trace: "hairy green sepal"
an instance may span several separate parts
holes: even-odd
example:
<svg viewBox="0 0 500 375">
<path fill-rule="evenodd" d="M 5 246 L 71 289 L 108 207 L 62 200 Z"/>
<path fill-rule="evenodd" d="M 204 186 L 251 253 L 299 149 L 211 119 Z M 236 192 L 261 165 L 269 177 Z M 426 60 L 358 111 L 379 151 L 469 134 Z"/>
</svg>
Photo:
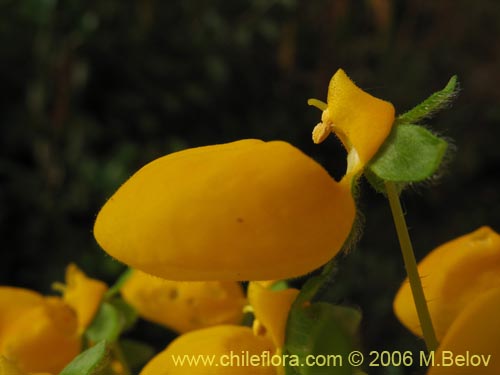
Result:
<svg viewBox="0 0 500 375">
<path fill-rule="evenodd" d="M 448 146 L 445 140 L 436 136 L 424 127 L 417 125 L 421 121 L 430 117 L 438 111 L 448 106 L 458 93 L 458 84 L 457 77 L 453 76 L 443 89 L 433 94 L 417 106 L 398 117 L 395 122 L 391 133 L 376 155 L 365 170 L 365 176 L 373 187 L 378 191 L 385 192 L 384 181 L 394 182 L 400 191 L 406 184 L 423 181 L 434 175 L 441 165 Z"/>
<path fill-rule="evenodd" d="M 457 77 L 456 75 L 451 77 L 446 86 L 441 90 L 431 95 L 420 104 L 398 117 L 397 122 L 400 123 L 408 123 L 415 124 L 421 122 L 422 120 L 430 117 L 450 104 L 457 94 L 459 89 Z"/>
<path fill-rule="evenodd" d="M 406 183 L 419 182 L 425 180 L 433 175 L 439 167 L 445 154 L 447 147 L 447 142 L 433 134 L 423 127 L 417 125 L 401 124 L 395 127 L 379 152 L 367 168 L 369 172 L 379 179 L 399 183 Z"/>
<path fill-rule="evenodd" d="M 341 375 L 353 375 L 356 370 L 347 363 L 348 354 L 354 349 L 357 338 L 357 333 L 361 319 L 361 314 L 359 310 L 354 308 L 335 305 L 325 302 L 313 302 L 320 291 L 328 284 L 332 271 L 332 266 L 328 265 L 324 269 L 322 274 L 309 279 L 302 288 L 291 308 L 287 321 L 285 345 L 282 352 L 298 359 L 298 365 L 289 361 L 285 363 L 286 375 L 320 375 L 324 374 Z M 308 356 L 314 356 L 308 358 L 325 358 L 329 357 L 331 362 L 329 366 L 308 366 L 306 362 Z M 336 355 L 335 359 L 332 354 Z"/>
</svg>

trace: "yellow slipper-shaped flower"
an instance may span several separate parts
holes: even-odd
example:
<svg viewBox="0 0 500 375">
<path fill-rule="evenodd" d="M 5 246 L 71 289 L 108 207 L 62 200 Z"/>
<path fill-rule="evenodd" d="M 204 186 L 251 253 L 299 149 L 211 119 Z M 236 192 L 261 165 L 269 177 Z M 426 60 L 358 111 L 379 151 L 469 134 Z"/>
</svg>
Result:
<svg viewBox="0 0 500 375">
<path fill-rule="evenodd" d="M 208 281 L 285 279 L 305 274 L 323 265 L 340 250 L 350 231 L 355 217 L 354 202 L 348 185 L 337 183 L 320 165 L 286 142 L 276 141 L 243 140 L 231 143 L 185 150 L 158 159 L 145 166 L 133 176 L 111 197 L 98 214 L 93 232 L 100 246 L 115 258 L 137 269 L 170 280 Z"/>
<path fill-rule="evenodd" d="M 482 294 L 470 302 L 451 324 L 434 356 L 434 365 L 429 368 L 428 375 L 500 375 L 500 287 Z"/>
<path fill-rule="evenodd" d="M 75 312 L 59 298 L 53 297 L 42 298 L 41 303 L 18 312 L 18 316 L 3 326 L 0 332 L 0 354 L 16 364 L 22 370 L 28 372 L 42 372 L 59 373 L 80 351 L 81 345 L 79 336 L 77 332 L 77 320 Z M 16 303 L 15 296 L 10 293 L 13 298 L 12 303 Z"/>
<path fill-rule="evenodd" d="M 134 269 L 121 289 L 121 293 L 124 299 L 138 311 L 139 315 L 148 320 L 163 325 L 180 333 L 184 333 L 193 330 L 221 324 L 240 324 L 243 317 L 243 308 L 246 302 L 241 285 L 237 282 L 232 281 L 224 282 L 215 281 L 203 282 L 191 282 L 171 281 L 158 278 Z"/>
<path fill-rule="evenodd" d="M 74 264 L 69 264 L 66 270 L 66 284 L 54 283 L 54 288 L 63 292 L 63 298 L 66 303 L 74 309 L 77 315 L 78 323 L 78 331 L 81 335 L 92 321 L 108 288 L 104 282 L 96 279 L 90 278 Z"/>
<path fill-rule="evenodd" d="M 43 304 L 45 298 L 40 294 L 31 290 L 21 288 L 5 286 L 0 286 L 0 341 L 1 343 L 2 332 L 4 332 L 5 328 L 12 323 L 12 321 L 18 318 L 20 314 L 30 308 Z"/>
<path fill-rule="evenodd" d="M 395 118 L 395 110 L 392 104 L 372 96 L 356 86 L 341 68 L 339 69 L 331 79 L 328 90 L 327 104 L 315 99 L 310 99 L 308 103 L 317 107 L 323 111 L 321 121 L 313 130 L 313 142 L 320 143 L 331 133 L 336 134 L 348 152 L 348 167 L 346 175 L 350 177 L 358 174 L 377 152 L 391 131 Z"/>
<path fill-rule="evenodd" d="M 461 311 L 475 299 L 482 294 L 500 286 L 500 236 L 489 227 L 482 227 L 475 231 L 446 243 L 440 246 L 427 255 L 418 265 L 418 270 L 421 277 L 425 295 L 438 341 L 441 340 Z M 394 311 L 401 322 L 416 335 L 422 335 L 409 284 L 407 279 L 402 285 L 396 296 L 394 303 Z"/>
</svg>

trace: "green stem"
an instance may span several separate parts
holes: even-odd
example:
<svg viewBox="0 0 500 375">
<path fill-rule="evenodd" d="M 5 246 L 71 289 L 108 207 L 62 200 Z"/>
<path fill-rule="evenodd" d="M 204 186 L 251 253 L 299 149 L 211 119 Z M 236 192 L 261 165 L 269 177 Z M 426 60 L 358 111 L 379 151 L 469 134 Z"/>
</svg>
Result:
<svg viewBox="0 0 500 375">
<path fill-rule="evenodd" d="M 430 352 L 436 350 L 438 344 L 430 315 L 424 293 L 420 277 L 418 272 L 417 265 L 412 245 L 396 187 L 394 183 L 386 181 L 385 185 L 398 237 L 406 269 L 418 316 L 427 348 Z"/>
</svg>

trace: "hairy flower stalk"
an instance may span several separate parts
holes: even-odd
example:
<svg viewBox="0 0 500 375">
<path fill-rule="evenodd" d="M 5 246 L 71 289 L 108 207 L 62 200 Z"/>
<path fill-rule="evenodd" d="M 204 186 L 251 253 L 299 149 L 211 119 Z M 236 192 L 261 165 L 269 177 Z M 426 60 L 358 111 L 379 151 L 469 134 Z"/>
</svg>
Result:
<svg viewBox="0 0 500 375">
<path fill-rule="evenodd" d="M 395 185 L 390 182 L 386 182 L 386 190 L 399 240 L 400 246 L 412 293 L 414 302 L 417 312 L 424 339 L 428 350 L 433 352 L 437 347 L 437 341 L 434 329 L 425 297 L 411 241 L 402 209 L 400 203 L 398 194 Z"/>
</svg>

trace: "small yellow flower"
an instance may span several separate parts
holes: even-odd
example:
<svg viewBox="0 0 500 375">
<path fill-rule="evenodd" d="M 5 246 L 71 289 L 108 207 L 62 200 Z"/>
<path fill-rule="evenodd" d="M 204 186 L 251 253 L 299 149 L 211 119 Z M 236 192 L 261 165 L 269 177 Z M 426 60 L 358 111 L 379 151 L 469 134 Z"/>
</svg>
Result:
<svg viewBox="0 0 500 375">
<path fill-rule="evenodd" d="M 259 331 L 259 329 L 263 329 L 265 333 L 273 342 L 277 348 L 281 349 L 285 341 L 285 332 L 288 315 L 292 304 L 299 292 L 299 289 L 292 288 L 276 291 L 268 289 L 256 282 L 249 282 L 248 295 L 249 302 L 253 309 L 255 315 L 254 330 Z"/>
<path fill-rule="evenodd" d="M 321 121 L 313 130 L 313 141 L 320 144 L 331 133 L 335 133 L 348 152 L 348 167 L 346 175 L 351 176 L 358 174 L 376 153 L 391 131 L 395 118 L 395 110 L 392 104 L 372 96 L 356 86 L 341 68 L 339 69 L 331 79 L 328 90 L 327 104 L 315 99 L 311 99 L 307 102 L 323 111 Z"/>
<path fill-rule="evenodd" d="M 5 303 L 5 295 L 11 298 L 8 305 L 3 305 L 0 309 L 10 310 L 9 304 L 13 304 L 17 312 L 17 317 L 9 313 L 9 321 L 3 321 L 0 330 L 0 354 L 12 361 L 22 370 L 28 372 L 46 372 L 57 373 L 65 367 L 80 351 L 81 344 L 77 329 L 77 320 L 75 312 L 59 298 L 32 295 L 34 304 L 28 303 L 23 310 L 19 306 L 25 303 L 30 292 L 19 288 L 0 288 L 0 302 Z M 20 303 L 15 299 L 18 295 Z"/>
<path fill-rule="evenodd" d="M 473 232 L 441 245 L 430 253 L 419 263 L 418 267 L 430 313 L 438 340 L 441 340 L 461 311 L 476 298 L 491 289 L 500 287 L 500 236 L 489 227 L 482 227 Z M 409 284 L 407 279 L 402 285 L 396 296 L 394 303 L 394 311 L 401 322 L 416 335 L 422 335 Z"/>
<path fill-rule="evenodd" d="M 224 282 L 215 281 L 205 282 L 185 282 L 164 280 L 133 269 L 132 274 L 121 288 L 121 293 L 124 299 L 137 310 L 142 317 L 153 322 L 163 325 L 180 333 L 184 333 L 193 330 L 221 324 L 240 324 L 243 317 L 243 308 L 246 302 L 241 285 L 237 282 L 232 281 Z"/>
<path fill-rule="evenodd" d="M 299 276 L 318 268 L 332 258 L 340 250 L 350 231 L 355 217 L 355 206 L 348 184 L 337 183 L 320 165 L 286 142 L 276 141 L 243 140 L 231 143 L 190 149 L 165 156 L 150 163 L 138 171 L 111 197 L 98 214 L 94 228 L 94 235 L 101 247 L 115 258 L 137 269 L 170 280 L 201 281 L 218 280 L 229 281 L 281 279 Z"/>
<path fill-rule="evenodd" d="M 75 310 L 78 320 L 78 330 L 81 335 L 92 321 L 99 307 L 103 297 L 108 288 L 104 282 L 87 277 L 75 264 L 69 264 L 66 270 L 66 284 L 54 283 L 54 288 L 62 291 L 64 301 Z"/>
<path fill-rule="evenodd" d="M 435 354 L 435 365 L 429 368 L 428 375 L 471 375 L 500 375 L 500 288 L 498 287 L 480 295 L 469 303 L 451 324 Z M 464 359 L 460 362 L 452 363 L 450 358 L 457 359 L 459 355 Z M 465 360 L 468 355 L 470 363 L 465 364 Z"/>
</svg>

